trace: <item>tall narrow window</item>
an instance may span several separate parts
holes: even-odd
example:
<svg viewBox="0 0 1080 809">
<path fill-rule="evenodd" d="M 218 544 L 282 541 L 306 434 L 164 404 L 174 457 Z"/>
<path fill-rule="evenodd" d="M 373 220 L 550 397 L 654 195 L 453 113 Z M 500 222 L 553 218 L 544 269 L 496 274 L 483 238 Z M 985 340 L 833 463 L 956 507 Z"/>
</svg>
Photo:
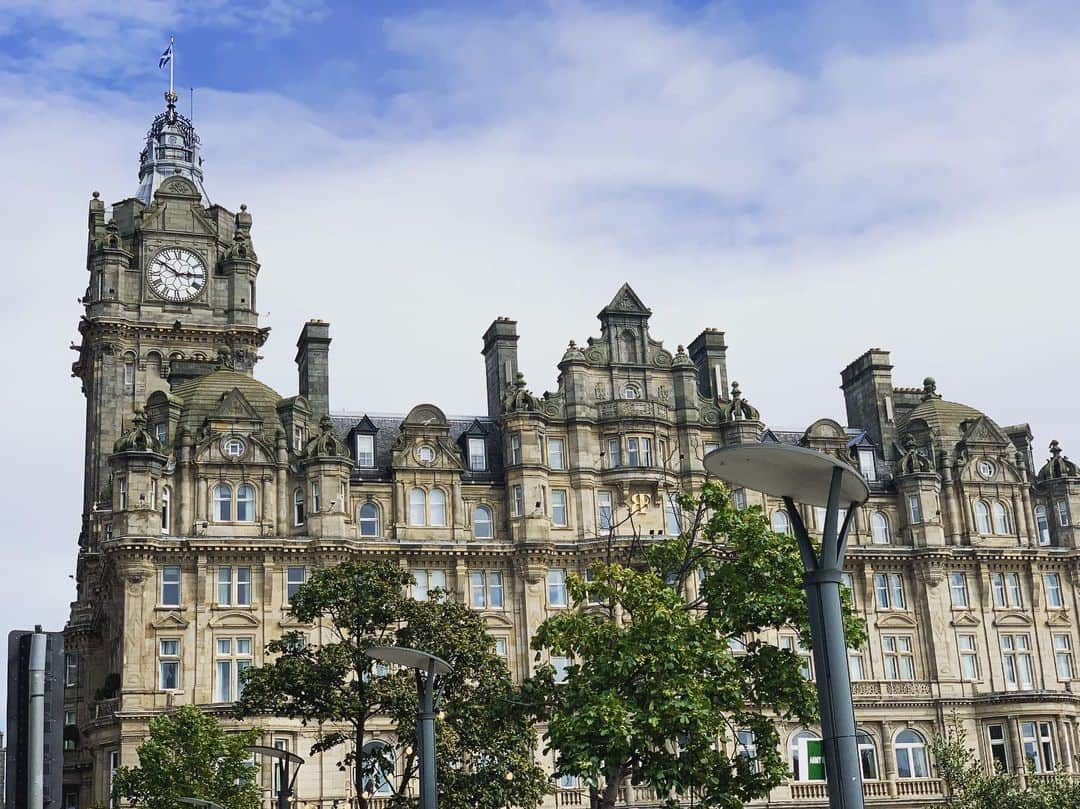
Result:
<svg viewBox="0 0 1080 809">
<path fill-rule="evenodd" d="M 215 646 L 215 702 L 231 702 L 242 696 L 242 673 L 251 666 L 253 644 L 252 637 L 218 637 Z"/>
<path fill-rule="evenodd" d="M 127 483 L 126 478 L 121 477 L 117 479 L 118 491 L 118 510 L 123 511 L 127 509 Z"/>
<path fill-rule="evenodd" d="M 568 523 L 567 491 L 562 489 L 553 489 L 551 493 L 551 517 L 553 525 L 559 527 L 566 527 Z"/>
<path fill-rule="evenodd" d="M 134 389 L 135 381 L 135 364 L 133 360 L 129 359 L 124 362 L 124 386 L 129 390 Z"/>
<path fill-rule="evenodd" d="M 487 599 L 486 574 L 484 570 L 475 570 L 470 572 L 469 576 L 470 586 L 470 603 L 473 608 L 480 609 L 486 608 L 488 604 Z"/>
<path fill-rule="evenodd" d="M 65 687 L 74 687 L 78 685 L 78 654 L 71 652 L 64 654 L 64 681 Z"/>
<path fill-rule="evenodd" d="M 291 603 L 292 599 L 301 586 L 306 582 L 306 566 L 290 566 L 287 568 L 286 585 L 286 600 Z"/>
<path fill-rule="evenodd" d="M 1056 759 L 1054 752 L 1052 723 L 1027 721 L 1019 723 L 1020 729 L 1021 745 L 1025 759 L 1030 767 L 1037 773 L 1053 771 L 1056 766 Z"/>
<path fill-rule="evenodd" d="M 181 575 L 179 566 L 165 566 L 161 568 L 161 606 L 180 606 L 181 596 Z"/>
<path fill-rule="evenodd" d="M 790 519 L 788 513 L 784 510 L 775 510 L 771 516 L 771 528 L 774 533 L 788 535 L 791 531 Z"/>
<path fill-rule="evenodd" d="M 608 468 L 616 468 L 620 466 L 620 440 L 617 438 L 608 438 L 607 445 Z"/>
<path fill-rule="evenodd" d="M 524 515 L 524 494 L 522 485 L 514 485 L 512 488 L 512 514 L 516 517 L 520 517 Z"/>
<path fill-rule="evenodd" d="M 297 526 L 303 525 L 305 521 L 305 501 L 303 491 L 300 487 L 294 490 L 293 504 L 294 514 L 294 525 Z"/>
<path fill-rule="evenodd" d="M 469 438 L 467 443 L 468 447 L 469 461 L 469 468 L 473 471 L 484 471 L 487 469 L 486 446 L 484 438 Z"/>
<path fill-rule="evenodd" d="M 369 434 L 356 434 L 357 467 L 370 468 L 374 467 L 374 436 Z"/>
<path fill-rule="evenodd" d="M 779 648 L 789 651 L 796 655 L 799 659 L 800 669 L 803 677 L 808 680 L 813 679 L 813 670 L 812 659 L 810 653 L 802 647 L 797 637 L 793 635 L 781 635 L 779 638 Z"/>
<path fill-rule="evenodd" d="M 679 536 L 682 530 L 678 504 L 674 495 L 663 494 L 665 529 L 665 533 L 669 536 Z"/>
<path fill-rule="evenodd" d="M 489 539 L 493 538 L 493 518 L 491 508 L 485 505 L 479 505 L 474 508 L 473 515 L 473 533 L 475 538 L 480 539 Z"/>
<path fill-rule="evenodd" d="M 515 433 L 510 436 L 510 461 L 511 465 L 516 465 L 521 463 L 521 437 L 520 433 Z"/>
<path fill-rule="evenodd" d="M 1049 572 L 1044 574 L 1044 578 L 1047 606 L 1051 608 L 1062 608 L 1064 605 L 1064 601 L 1060 574 L 1055 572 Z"/>
<path fill-rule="evenodd" d="M 159 640 L 159 690 L 166 691 L 180 690 L 180 638 L 164 638 Z"/>
<path fill-rule="evenodd" d="M 1000 638 L 1001 654 L 1006 686 L 1007 690 L 1029 690 L 1033 688 L 1033 666 L 1030 651 L 1030 637 L 1026 634 L 1002 634 Z"/>
<path fill-rule="evenodd" d="M 876 470 L 873 449 L 861 448 L 858 451 L 858 456 L 860 472 L 867 481 L 876 481 Z"/>
<path fill-rule="evenodd" d="M 627 440 L 627 463 L 631 466 L 641 466 L 641 459 L 639 445 L 639 438 L 632 437 Z"/>
<path fill-rule="evenodd" d="M 638 465 L 645 467 L 652 467 L 652 443 L 651 438 L 644 437 L 640 439 L 640 461 Z"/>
<path fill-rule="evenodd" d="M 567 607 L 568 601 L 566 583 L 566 570 L 562 568 L 550 568 L 547 574 L 547 584 L 548 602 L 549 606 L 558 607 Z"/>
<path fill-rule="evenodd" d="M 1071 635 L 1064 633 L 1054 633 L 1052 639 L 1057 676 L 1059 680 L 1067 681 L 1073 679 L 1074 674 L 1072 650 Z"/>
<path fill-rule="evenodd" d="M 988 724 L 987 733 L 991 757 L 995 770 L 999 773 L 1009 773 L 1008 747 L 1004 724 Z"/>
<path fill-rule="evenodd" d="M 1038 536 L 1038 544 L 1042 546 L 1050 545 L 1051 541 L 1047 511 L 1045 505 L 1039 505 L 1034 509 Z"/>
<path fill-rule="evenodd" d="M 71 727 L 77 725 L 77 715 L 75 710 L 65 710 L 64 715 L 64 728 Z M 72 750 L 76 749 L 76 743 L 74 738 L 67 738 L 68 734 L 65 730 L 63 745 L 63 750 Z M 77 809 L 77 802 L 73 802 L 73 799 L 65 799 L 64 809 Z"/>
<path fill-rule="evenodd" d="M 106 794 L 110 795 L 108 804 L 109 809 L 113 809 L 116 805 L 115 798 L 112 797 L 113 786 L 116 773 L 121 765 L 121 756 L 119 748 L 108 752 L 107 757 L 108 777 L 106 787 Z"/>
<path fill-rule="evenodd" d="M 318 514 L 321 510 L 321 489 L 318 481 L 312 481 L 311 486 L 310 505 L 311 513 Z"/>
<path fill-rule="evenodd" d="M 161 530 L 164 535 L 170 533 L 171 519 L 171 492 L 169 487 L 163 487 L 161 497 L 161 506 L 160 510 L 161 516 Z"/>
<path fill-rule="evenodd" d="M 218 567 L 217 590 L 217 605 L 222 606 L 230 606 L 232 603 L 233 585 L 233 569 L 230 567 Z"/>
<path fill-rule="evenodd" d="M 912 525 L 921 524 L 923 520 L 920 500 L 917 495 L 909 495 L 908 500 L 909 520 Z"/>
<path fill-rule="evenodd" d="M 992 534 L 992 528 L 989 505 L 984 501 L 978 500 L 974 502 L 974 510 L 977 532 L 981 534 Z"/>
<path fill-rule="evenodd" d="M 864 731 L 856 731 L 857 748 L 859 755 L 863 780 L 877 780 L 878 776 L 878 772 L 876 756 L 876 749 L 872 737 Z"/>
<path fill-rule="evenodd" d="M 420 488 L 414 488 L 410 490 L 408 499 L 409 505 L 409 521 L 410 525 L 419 526 L 425 525 L 427 516 L 427 497 L 425 491 Z"/>
<path fill-rule="evenodd" d="M 1006 506 L 1001 501 L 994 501 L 992 505 L 992 513 L 994 524 L 994 533 L 1001 535 L 1008 535 L 1011 531 L 1009 516 Z"/>
<path fill-rule="evenodd" d="M 377 504 L 371 501 L 367 501 L 361 505 L 358 511 L 358 524 L 361 537 L 376 537 L 380 536 L 380 517 L 379 508 Z"/>
<path fill-rule="evenodd" d="M 610 491 L 597 491 L 597 498 L 598 524 L 598 529 L 604 531 L 610 531 L 613 526 L 613 515 L 612 496 Z"/>
<path fill-rule="evenodd" d="M 1023 603 L 1022 592 L 1019 574 L 1014 572 L 1010 572 L 1005 574 L 1006 585 L 1010 606 L 1017 608 L 1023 608 Z"/>
<path fill-rule="evenodd" d="M 737 510 L 745 510 L 747 506 L 746 490 L 742 488 L 737 488 L 732 494 L 733 502 Z"/>
<path fill-rule="evenodd" d="M 951 603 L 953 607 L 960 608 L 965 608 L 969 607 L 969 600 L 966 576 L 963 572 L 954 571 L 949 574 L 950 593 Z"/>
<path fill-rule="evenodd" d="M 1057 500 L 1055 503 L 1058 525 L 1060 527 L 1067 527 L 1070 523 L 1068 505 L 1065 500 Z"/>
<path fill-rule="evenodd" d="M 228 484 L 220 483 L 215 486 L 213 490 L 213 498 L 214 520 L 221 522 L 231 521 L 232 517 L 232 491 Z"/>
<path fill-rule="evenodd" d="M 436 488 L 430 491 L 429 496 L 429 524 L 432 526 L 441 527 L 447 525 L 447 519 L 446 496 L 443 490 Z"/>
<path fill-rule="evenodd" d="M 488 603 L 491 608 L 500 609 L 504 606 L 503 593 L 503 581 L 502 572 L 498 571 L 488 571 L 487 577 L 488 599 Z"/>
<path fill-rule="evenodd" d="M 962 679 L 970 681 L 979 680 L 978 654 L 975 635 L 964 633 L 957 636 L 958 647 Z"/>
<path fill-rule="evenodd" d="M 882 511 L 876 511 L 871 514 L 870 522 L 872 541 L 875 544 L 884 545 L 891 543 L 891 534 L 889 522 L 887 517 Z"/>
<path fill-rule="evenodd" d="M 907 635 L 882 635 L 883 660 L 886 680 L 914 680 L 914 660 L 912 638 Z"/>
<path fill-rule="evenodd" d="M 236 567 L 236 581 L 235 602 L 237 606 L 251 606 L 251 568 L 247 566 Z"/>
<path fill-rule="evenodd" d="M 168 425 L 164 422 L 158 422 L 154 427 L 155 438 L 158 442 L 160 444 L 164 446 L 167 442 L 168 432 Z"/>
<path fill-rule="evenodd" d="M 563 438 L 548 438 L 548 459 L 549 467 L 553 470 L 560 470 L 565 469 L 564 442 Z"/>
<path fill-rule="evenodd" d="M 252 522 L 255 518 L 255 488 L 250 484 L 242 484 L 237 489 L 236 517 L 238 521 L 245 522 Z"/>
</svg>

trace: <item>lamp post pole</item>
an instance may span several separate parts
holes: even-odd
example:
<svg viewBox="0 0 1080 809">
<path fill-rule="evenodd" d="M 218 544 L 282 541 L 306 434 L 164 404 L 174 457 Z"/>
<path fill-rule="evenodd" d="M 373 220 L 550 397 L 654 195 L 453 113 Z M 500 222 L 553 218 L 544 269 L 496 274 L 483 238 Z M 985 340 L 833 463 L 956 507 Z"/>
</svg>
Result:
<svg viewBox="0 0 1080 809">
<path fill-rule="evenodd" d="M 853 468 L 833 456 L 800 447 L 778 444 L 749 444 L 716 449 L 704 458 L 707 470 L 721 479 L 783 498 L 798 545 L 803 567 L 821 718 L 823 750 L 830 809 L 863 809 L 864 803 L 841 601 L 842 570 L 849 530 L 856 507 L 867 500 L 870 492 L 864 480 Z M 797 502 L 826 508 L 820 553 L 815 549 L 797 506 Z M 838 518 L 841 507 L 846 510 L 842 524 Z"/>
<path fill-rule="evenodd" d="M 290 797 L 293 792 L 294 783 L 299 771 L 299 766 L 304 763 L 304 759 L 296 754 L 269 746 L 255 745 L 245 748 L 250 752 L 271 757 L 274 761 L 278 776 L 277 809 L 289 809 Z M 292 762 L 297 765 L 290 778 L 289 771 L 289 766 Z"/>
</svg>

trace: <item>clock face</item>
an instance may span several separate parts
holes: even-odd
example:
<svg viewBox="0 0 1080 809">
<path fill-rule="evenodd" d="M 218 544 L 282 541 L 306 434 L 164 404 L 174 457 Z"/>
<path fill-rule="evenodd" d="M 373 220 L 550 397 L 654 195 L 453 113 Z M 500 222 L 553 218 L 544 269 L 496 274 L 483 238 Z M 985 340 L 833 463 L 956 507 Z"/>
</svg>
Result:
<svg viewBox="0 0 1080 809">
<path fill-rule="evenodd" d="M 165 301 L 181 303 L 193 300 L 202 292 L 206 284 L 206 268 L 201 258 L 195 253 L 184 248 L 170 247 L 158 252 L 151 261 L 146 272 L 149 285 L 152 292 Z"/>
</svg>

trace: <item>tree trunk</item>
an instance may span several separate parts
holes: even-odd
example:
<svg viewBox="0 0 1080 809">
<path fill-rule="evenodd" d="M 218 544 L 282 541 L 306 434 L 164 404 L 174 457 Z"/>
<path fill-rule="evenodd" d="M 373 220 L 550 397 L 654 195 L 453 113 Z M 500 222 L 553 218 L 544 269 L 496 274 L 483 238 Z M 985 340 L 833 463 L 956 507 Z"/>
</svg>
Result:
<svg viewBox="0 0 1080 809">
<path fill-rule="evenodd" d="M 358 725 L 355 731 L 354 780 L 354 787 L 356 792 L 358 809 L 367 809 L 368 803 L 364 793 L 363 774 L 361 765 L 363 753 L 364 735 L 364 729 L 363 725 Z"/>
<path fill-rule="evenodd" d="M 606 775 L 604 789 L 599 798 L 599 809 L 615 809 L 623 779 L 622 767 L 612 767 Z"/>
</svg>

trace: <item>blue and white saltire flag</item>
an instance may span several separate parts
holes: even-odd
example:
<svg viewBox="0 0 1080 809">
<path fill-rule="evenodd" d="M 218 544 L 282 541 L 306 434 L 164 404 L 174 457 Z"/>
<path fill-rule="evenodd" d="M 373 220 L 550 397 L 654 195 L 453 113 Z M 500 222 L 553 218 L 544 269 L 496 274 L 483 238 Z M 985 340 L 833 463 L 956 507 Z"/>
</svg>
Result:
<svg viewBox="0 0 1080 809">
<path fill-rule="evenodd" d="M 173 43 L 171 39 L 168 47 L 162 54 L 159 60 L 159 69 L 163 68 L 170 63 L 173 57 Z"/>
</svg>

